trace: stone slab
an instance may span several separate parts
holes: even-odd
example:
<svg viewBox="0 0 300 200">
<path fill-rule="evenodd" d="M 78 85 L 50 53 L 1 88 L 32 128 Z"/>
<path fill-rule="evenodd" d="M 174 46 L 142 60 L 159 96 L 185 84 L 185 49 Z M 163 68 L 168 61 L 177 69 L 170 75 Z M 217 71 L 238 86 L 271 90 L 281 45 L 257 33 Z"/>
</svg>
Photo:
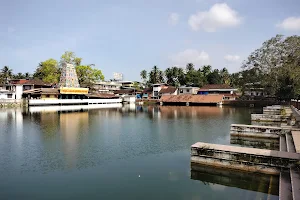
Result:
<svg viewBox="0 0 300 200">
<path fill-rule="evenodd" d="M 292 131 L 292 133 L 291 131 L 294 143 L 295 148 L 297 153 L 300 153 L 300 131 Z"/>
<path fill-rule="evenodd" d="M 190 147 L 193 148 L 200 148 L 217 150 L 222 151 L 237 153 L 251 154 L 253 155 L 271 157 L 284 158 L 289 159 L 300 160 L 300 154 L 296 153 L 287 152 L 271 150 L 264 149 L 260 149 L 244 147 L 233 146 L 216 144 L 207 143 L 197 142 Z"/>
</svg>

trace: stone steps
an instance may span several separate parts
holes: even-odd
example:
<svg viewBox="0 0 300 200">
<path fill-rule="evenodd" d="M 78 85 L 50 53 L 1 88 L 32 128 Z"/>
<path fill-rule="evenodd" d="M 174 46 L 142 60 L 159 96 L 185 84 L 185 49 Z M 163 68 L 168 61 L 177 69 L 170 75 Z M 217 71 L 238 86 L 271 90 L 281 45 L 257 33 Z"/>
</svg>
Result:
<svg viewBox="0 0 300 200">
<path fill-rule="evenodd" d="M 287 150 L 286 137 L 282 135 L 281 137 L 280 135 L 280 151 L 285 151 L 286 153 Z"/>
<path fill-rule="evenodd" d="M 292 188 L 292 192 L 293 200 L 300 199 L 300 174 L 299 170 L 293 167 L 290 170 L 291 184 Z"/>
<path fill-rule="evenodd" d="M 286 144 L 288 153 L 289 152 L 294 153 L 296 152 L 294 142 L 291 134 L 290 133 L 286 133 L 288 134 L 285 134 L 286 138 Z"/>
<path fill-rule="evenodd" d="M 291 200 L 292 198 L 292 188 L 291 183 L 290 172 L 288 171 L 283 171 L 280 173 L 279 190 L 279 199 L 282 200 Z"/>
</svg>

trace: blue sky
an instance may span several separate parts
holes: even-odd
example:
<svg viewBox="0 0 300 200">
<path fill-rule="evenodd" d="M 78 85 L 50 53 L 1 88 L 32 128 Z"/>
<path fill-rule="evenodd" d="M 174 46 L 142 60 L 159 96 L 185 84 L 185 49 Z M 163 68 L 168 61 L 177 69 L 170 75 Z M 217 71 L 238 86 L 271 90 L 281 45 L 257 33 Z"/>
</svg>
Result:
<svg viewBox="0 0 300 200">
<path fill-rule="evenodd" d="M 97 0 L 87 0 L 83 1 L 75 0 L 12 0 L 8 1 L 2 0 L 0 6 L 0 67 L 7 65 L 12 68 L 14 72 L 29 72 L 33 73 L 38 63 L 49 58 L 59 59 L 62 53 L 67 50 L 75 52 L 77 56 L 83 58 L 83 64 L 95 64 L 97 68 L 101 69 L 107 79 L 112 78 L 112 72 L 122 72 L 125 80 L 140 80 L 139 74 L 142 69 L 150 70 L 155 64 L 162 69 L 176 65 L 183 66 L 188 62 L 194 62 L 197 68 L 204 64 L 210 64 L 214 68 L 220 68 L 227 67 L 231 73 L 239 70 L 242 62 L 252 51 L 261 46 L 262 42 L 278 34 L 291 35 L 300 34 L 300 0 L 253 0 L 249 1 L 239 0 L 220 1 L 216 0 Z"/>
</svg>

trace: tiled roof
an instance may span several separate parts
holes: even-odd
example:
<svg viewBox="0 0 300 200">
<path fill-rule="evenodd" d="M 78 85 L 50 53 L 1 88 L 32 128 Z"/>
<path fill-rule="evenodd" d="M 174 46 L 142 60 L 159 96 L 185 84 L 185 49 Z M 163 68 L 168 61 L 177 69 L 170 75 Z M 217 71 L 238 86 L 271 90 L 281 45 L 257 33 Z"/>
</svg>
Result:
<svg viewBox="0 0 300 200">
<path fill-rule="evenodd" d="M 146 88 L 141 92 L 144 93 L 152 93 L 153 89 L 151 88 Z"/>
<path fill-rule="evenodd" d="M 183 102 L 196 103 L 218 103 L 222 101 L 223 99 L 223 95 L 197 95 L 187 94 L 185 95 L 174 95 L 162 96 L 160 100 L 160 101 L 165 102 L 178 102 L 185 103 Z"/>
<path fill-rule="evenodd" d="M 207 85 L 206 85 L 200 88 L 200 92 L 202 90 L 219 89 L 234 89 L 228 85 L 224 84 L 209 84 Z"/>
<path fill-rule="evenodd" d="M 99 93 L 101 94 L 88 94 L 84 95 L 90 98 L 118 98 L 120 97 L 116 96 L 113 94 Z"/>
<path fill-rule="evenodd" d="M 178 89 L 175 87 L 170 86 L 166 88 L 162 88 L 159 93 L 162 94 L 169 93 L 173 93 Z"/>
<path fill-rule="evenodd" d="M 123 90 L 118 90 L 114 91 L 114 94 L 129 94 L 134 92 L 134 89 L 121 89 Z"/>
<path fill-rule="evenodd" d="M 23 93 L 26 94 L 59 94 L 59 90 L 56 88 L 40 88 L 36 89 L 33 89 L 24 91 Z"/>
<path fill-rule="evenodd" d="M 34 85 L 47 86 L 51 86 L 51 85 L 46 83 L 39 79 L 30 79 L 32 80 L 24 79 L 18 79 L 14 80 L 10 80 L 10 84 L 14 84 L 27 85 Z"/>
</svg>

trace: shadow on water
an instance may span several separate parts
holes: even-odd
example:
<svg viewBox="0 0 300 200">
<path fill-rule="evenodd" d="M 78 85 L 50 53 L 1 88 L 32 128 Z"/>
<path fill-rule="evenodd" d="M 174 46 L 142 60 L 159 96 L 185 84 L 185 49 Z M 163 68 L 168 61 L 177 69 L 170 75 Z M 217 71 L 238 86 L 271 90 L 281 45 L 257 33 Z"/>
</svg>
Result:
<svg viewBox="0 0 300 200">
<path fill-rule="evenodd" d="M 205 184 L 216 184 L 243 189 L 253 191 L 255 191 L 267 194 L 278 196 L 279 186 L 279 176 L 274 176 L 262 174 L 248 173 L 237 171 L 223 169 L 191 164 L 191 179 L 201 181 Z"/>
</svg>

